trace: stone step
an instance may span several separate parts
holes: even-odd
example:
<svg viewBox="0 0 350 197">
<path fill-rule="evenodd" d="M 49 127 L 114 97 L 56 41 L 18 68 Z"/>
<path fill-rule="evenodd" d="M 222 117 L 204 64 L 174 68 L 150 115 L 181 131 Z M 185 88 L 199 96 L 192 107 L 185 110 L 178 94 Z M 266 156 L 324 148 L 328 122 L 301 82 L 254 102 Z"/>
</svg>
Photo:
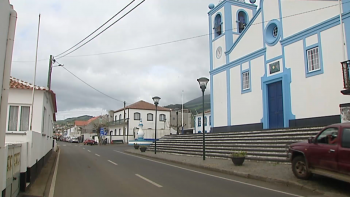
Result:
<svg viewBox="0 0 350 197">
<path fill-rule="evenodd" d="M 303 136 L 307 136 L 309 137 L 314 136 L 318 134 L 318 132 L 295 132 L 293 133 L 283 133 L 275 134 L 277 133 L 261 134 L 256 134 L 246 135 L 248 134 L 242 135 L 218 135 L 214 136 L 210 135 L 205 135 L 205 138 L 211 139 L 226 138 L 244 138 L 271 137 L 275 137 L 282 136 L 287 137 Z M 164 137 L 160 139 L 163 140 L 170 140 L 174 139 L 179 140 L 183 140 L 196 139 L 203 138 L 203 135 L 190 135 L 192 136 L 180 137 Z"/>
<path fill-rule="evenodd" d="M 238 147 L 234 148 L 230 147 L 220 147 L 206 146 L 206 150 L 214 150 L 231 151 L 250 151 L 257 152 L 261 151 L 270 152 L 286 152 L 286 147 L 282 148 L 260 148 L 242 147 Z M 157 150 L 158 148 L 163 149 L 172 149 L 188 150 L 201 150 L 203 149 L 202 146 L 181 146 L 171 147 L 167 146 L 157 145 Z M 154 149 L 154 146 L 150 146 L 150 148 Z"/>
<path fill-rule="evenodd" d="M 247 155 L 264 156 L 284 157 L 287 158 L 287 152 L 266 152 L 256 151 L 258 152 L 250 151 L 246 151 L 247 153 Z M 174 148 L 158 148 L 157 146 L 157 152 L 158 150 L 175 151 L 187 152 L 196 153 L 202 153 L 202 149 L 194 149 L 186 150 Z M 235 151 L 218 150 L 208 149 L 206 149 L 205 152 L 208 153 L 212 153 L 226 155 L 227 157 L 232 153 Z M 154 150 L 154 147 L 148 149 L 153 150 Z"/>
<path fill-rule="evenodd" d="M 289 162 L 288 158 L 279 157 L 271 156 L 263 156 L 251 155 L 247 155 L 246 159 L 248 160 L 265 161 L 278 162 L 289 163 Z M 157 149 L 157 152 L 161 152 L 173 154 L 184 155 L 198 156 L 202 156 L 202 154 L 201 152 L 197 152 L 179 151 L 159 150 Z M 206 157 L 219 158 L 228 158 L 228 155 L 224 154 L 218 154 L 214 153 L 206 152 Z M 154 151 L 154 149 L 147 149 L 147 151 Z"/>
<path fill-rule="evenodd" d="M 303 128 L 285 129 L 268 130 L 256 131 L 249 131 L 233 132 L 215 133 L 206 133 L 206 136 L 215 136 L 220 135 L 218 136 L 227 135 L 239 135 L 246 134 L 250 135 L 257 134 L 278 134 L 298 132 L 313 132 L 317 133 L 325 127 L 312 127 L 310 128 Z M 169 135 L 163 137 L 165 138 L 184 138 L 194 136 L 202 136 L 202 134 L 190 134 L 186 135 Z"/>
<path fill-rule="evenodd" d="M 253 144 L 272 144 L 276 143 L 283 144 L 288 144 L 297 142 L 306 141 L 306 139 L 304 140 L 253 140 L 249 141 L 245 140 L 227 140 L 223 141 L 219 140 L 214 141 L 212 140 L 206 140 L 206 143 L 211 144 L 234 144 L 238 143 Z M 181 144 L 185 143 L 192 144 L 198 144 L 202 143 L 202 140 L 198 140 L 194 141 L 171 141 L 167 142 L 163 141 L 158 141 L 157 144 Z"/>
<path fill-rule="evenodd" d="M 225 148 L 240 147 L 260 148 L 284 148 L 288 145 L 284 144 L 275 144 L 277 143 L 271 144 L 218 144 L 206 143 L 206 147 L 221 147 Z M 202 143 L 188 144 L 179 143 L 173 144 L 165 144 L 157 142 L 157 146 L 174 146 L 179 147 L 177 146 L 185 147 L 190 146 L 197 147 L 201 147 L 202 145 Z M 155 145 L 153 144 L 149 145 L 151 146 L 151 147 Z"/>
<path fill-rule="evenodd" d="M 310 138 L 310 137 L 314 135 L 298 135 L 294 136 L 270 136 L 264 137 L 266 136 L 257 137 L 253 137 L 249 136 L 245 137 L 225 137 L 217 138 L 205 137 L 205 140 L 208 141 L 214 141 L 218 140 L 222 141 L 241 140 L 260 140 L 267 139 L 280 140 L 289 139 L 302 140 Z M 177 141 L 181 142 L 196 141 L 201 141 L 204 139 L 202 138 L 195 138 L 185 139 L 167 138 L 169 139 L 164 139 L 158 140 L 162 142 Z"/>
</svg>

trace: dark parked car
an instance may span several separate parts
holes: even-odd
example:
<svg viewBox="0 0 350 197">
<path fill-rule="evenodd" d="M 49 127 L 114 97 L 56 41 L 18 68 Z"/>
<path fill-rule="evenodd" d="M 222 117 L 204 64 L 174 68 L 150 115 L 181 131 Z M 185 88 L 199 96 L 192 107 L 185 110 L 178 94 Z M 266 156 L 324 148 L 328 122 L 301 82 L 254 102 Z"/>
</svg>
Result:
<svg viewBox="0 0 350 197">
<path fill-rule="evenodd" d="M 289 154 L 292 164 L 292 171 L 297 178 L 304 179 L 309 179 L 313 174 L 317 174 L 348 182 L 350 183 L 350 123 L 340 123 L 327 126 L 314 137 L 310 138 L 307 142 L 302 142 L 291 144 L 289 148 Z"/>
</svg>

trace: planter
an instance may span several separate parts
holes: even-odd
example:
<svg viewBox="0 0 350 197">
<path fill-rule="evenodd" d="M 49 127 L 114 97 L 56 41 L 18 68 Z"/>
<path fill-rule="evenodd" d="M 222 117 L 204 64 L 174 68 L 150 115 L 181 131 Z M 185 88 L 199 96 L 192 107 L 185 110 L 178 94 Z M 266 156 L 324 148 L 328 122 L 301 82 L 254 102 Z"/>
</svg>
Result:
<svg viewBox="0 0 350 197">
<path fill-rule="evenodd" d="M 139 145 L 134 145 L 135 150 L 136 149 L 139 149 Z"/>
<path fill-rule="evenodd" d="M 141 152 L 145 152 L 147 149 L 147 147 L 141 147 L 140 150 Z"/>
<path fill-rule="evenodd" d="M 245 157 L 231 157 L 231 159 L 235 166 L 240 166 L 244 163 Z"/>
</svg>

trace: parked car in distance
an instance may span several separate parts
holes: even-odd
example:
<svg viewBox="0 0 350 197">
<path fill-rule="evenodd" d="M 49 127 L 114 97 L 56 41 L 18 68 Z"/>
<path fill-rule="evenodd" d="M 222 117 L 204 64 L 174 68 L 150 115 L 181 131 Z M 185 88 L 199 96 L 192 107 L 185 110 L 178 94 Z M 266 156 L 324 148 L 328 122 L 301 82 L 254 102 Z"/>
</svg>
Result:
<svg viewBox="0 0 350 197">
<path fill-rule="evenodd" d="M 93 145 L 97 144 L 94 140 L 90 139 L 86 139 L 86 141 L 85 139 L 83 143 L 85 144 L 83 145 Z"/>
<path fill-rule="evenodd" d="M 350 183 L 350 123 L 341 123 L 330 125 L 321 130 L 316 136 L 311 138 L 306 142 L 293 143 L 289 147 L 288 155 L 292 163 L 292 170 L 295 176 L 300 179 L 307 179 L 311 178 L 312 174 L 316 174 L 329 177 Z"/>
<path fill-rule="evenodd" d="M 70 142 L 73 143 L 79 143 L 79 142 L 78 138 L 74 137 L 72 138 L 71 138 Z"/>
</svg>

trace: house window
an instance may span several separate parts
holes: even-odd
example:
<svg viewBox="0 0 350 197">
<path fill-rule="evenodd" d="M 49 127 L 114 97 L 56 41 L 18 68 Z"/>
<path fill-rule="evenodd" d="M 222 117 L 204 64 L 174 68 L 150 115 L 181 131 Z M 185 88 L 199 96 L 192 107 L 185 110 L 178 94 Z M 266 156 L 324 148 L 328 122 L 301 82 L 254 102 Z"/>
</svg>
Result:
<svg viewBox="0 0 350 197">
<path fill-rule="evenodd" d="M 313 47 L 315 48 L 312 48 L 306 51 L 307 53 L 308 72 L 312 72 L 315 71 L 320 70 L 319 52 L 319 48 L 317 47 Z"/>
<path fill-rule="evenodd" d="M 244 11 L 240 11 L 238 14 L 238 32 L 241 33 L 245 28 L 247 24 L 247 15 Z"/>
<path fill-rule="evenodd" d="M 115 129 L 115 135 L 117 135 L 117 129 Z"/>
<path fill-rule="evenodd" d="M 204 126 L 207 126 L 207 117 L 205 115 L 204 120 Z"/>
<path fill-rule="evenodd" d="M 119 115 L 119 120 L 123 119 L 122 118 L 122 114 Z"/>
<path fill-rule="evenodd" d="M 165 114 L 160 114 L 159 119 L 161 121 L 165 121 L 166 119 L 166 118 Z"/>
<path fill-rule="evenodd" d="M 211 116 L 209 116 L 209 124 L 211 127 Z"/>
<path fill-rule="evenodd" d="M 140 120 L 140 113 L 136 112 L 135 114 L 134 112 L 134 120 Z"/>
<path fill-rule="evenodd" d="M 119 129 L 119 135 L 121 135 L 121 129 Z"/>
<path fill-rule="evenodd" d="M 147 121 L 153 121 L 153 114 L 149 113 L 147 115 Z"/>
<path fill-rule="evenodd" d="M 247 90 L 250 89 L 250 81 L 249 76 L 250 78 L 249 71 L 246 71 L 242 73 L 242 88 L 243 90 Z"/>
<path fill-rule="evenodd" d="M 215 18 L 214 26 L 215 36 L 216 37 L 220 36 L 222 33 L 222 23 L 221 14 L 217 14 Z"/>
<path fill-rule="evenodd" d="M 198 127 L 202 126 L 201 125 L 201 117 L 198 117 Z"/>
<path fill-rule="evenodd" d="M 8 125 L 8 131 L 28 131 L 29 129 L 29 125 L 30 107 L 28 106 L 10 106 L 9 110 Z"/>
</svg>

